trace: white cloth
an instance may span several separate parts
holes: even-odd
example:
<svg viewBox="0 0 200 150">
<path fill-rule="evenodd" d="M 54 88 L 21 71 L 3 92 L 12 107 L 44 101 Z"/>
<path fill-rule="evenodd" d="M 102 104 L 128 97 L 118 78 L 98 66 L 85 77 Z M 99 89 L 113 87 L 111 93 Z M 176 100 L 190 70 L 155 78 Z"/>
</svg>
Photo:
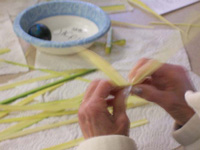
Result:
<svg viewBox="0 0 200 150">
<path fill-rule="evenodd" d="M 177 130 L 173 133 L 174 138 L 178 141 L 177 142 L 181 144 L 181 147 L 177 148 L 180 150 L 182 149 L 187 150 L 199 150 L 200 146 L 200 92 L 196 93 L 194 93 L 190 91 L 188 91 L 185 95 L 187 103 L 195 110 L 196 114 L 181 128 Z M 112 135 L 110 136 L 101 136 L 89 139 L 81 143 L 77 149 L 78 150 L 108 150 L 112 149 L 119 150 L 135 150 L 137 149 L 133 140 L 131 142 L 131 138 L 125 137 L 127 136 L 116 135 Z M 162 144 L 161 140 L 160 142 L 159 140 L 160 144 Z"/>
<path fill-rule="evenodd" d="M 4 13 L 3 14 L 7 13 L 13 22 L 15 18 L 18 14 L 19 13 L 28 7 L 30 7 L 32 5 L 37 3 L 39 1 L 37 0 L 16 0 L 18 1 L 12 0 L 0 0 L 0 7 L 1 5 L 0 13 Z"/>
<path fill-rule="evenodd" d="M 17 15 L 24 9 L 32 5 L 37 3 L 37 0 L 16 0 L 18 1 L 10 0 L 0 0 L 0 8 L 1 6 L 0 13 L 0 48 L 7 48 L 11 49 L 11 52 L 1 55 L 0 54 L 0 59 L 4 59 L 16 62 L 18 63 L 27 64 L 26 59 L 23 52 L 22 48 L 16 35 L 13 30 L 13 25 L 12 23 Z M 27 68 L 13 65 L 0 62 L 0 75 L 9 74 L 15 74 L 21 72 L 25 72 L 29 70 Z"/>
<path fill-rule="evenodd" d="M 82 1 L 89 2 L 99 6 L 105 6 L 120 5 L 124 5 L 126 9 L 123 11 L 111 11 L 108 13 L 116 13 L 128 11 L 132 11 L 133 9 L 134 8 L 130 5 L 129 4 L 127 0 L 108 0 L 110 1 L 106 0 L 80 0 Z"/>
<path fill-rule="evenodd" d="M 111 135 L 107 136 L 101 136 L 93 138 L 90 139 L 85 141 L 86 142 L 81 143 L 77 150 L 134 150 L 136 149 L 136 145 L 132 139 L 125 136 L 117 135 Z"/>
<path fill-rule="evenodd" d="M 129 29 L 117 27 L 113 27 L 113 40 L 126 39 L 126 46 L 113 46 L 111 55 L 106 55 L 104 50 L 104 46 L 93 46 L 89 48 L 97 53 L 104 58 L 110 62 L 115 69 L 123 71 L 129 71 L 137 62 L 140 58 L 145 57 L 154 58 L 158 53 L 162 53 L 164 56 L 170 49 L 175 51 L 178 47 L 178 52 L 174 54 L 174 56 L 169 59 L 168 63 L 177 64 L 184 66 L 187 70 L 191 70 L 187 55 L 183 45 L 179 31 L 173 30 L 165 30 L 133 29 Z M 62 56 L 49 55 L 44 53 L 37 52 L 36 57 L 35 66 L 39 68 L 46 68 L 54 70 L 72 69 L 77 68 L 91 68 L 92 66 L 87 63 L 84 59 L 76 55 Z M 106 40 L 106 35 L 98 41 L 105 42 Z M 168 42 L 168 48 L 163 50 L 162 47 Z"/>
<path fill-rule="evenodd" d="M 188 104 L 194 109 L 196 113 L 200 116 L 200 105 L 197 104 L 200 103 L 200 92 L 195 93 L 191 91 L 188 91 L 185 96 L 186 99 Z"/>
<path fill-rule="evenodd" d="M 9 17 L 6 13 L 3 15 L 0 10 L 0 49 L 3 48 L 9 48 L 11 51 L 2 55 L 0 55 L 0 59 L 10 60 L 11 61 L 19 63 L 26 64 L 26 60 L 22 49 L 17 37 L 14 32 L 12 23 Z M 1 62 L 0 63 L 0 75 L 8 74 L 12 74 L 22 72 L 28 71 L 28 69 L 24 67 L 17 66 Z"/>
<path fill-rule="evenodd" d="M 94 46 L 89 49 L 94 51 L 110 62 L 111 62 L 112 66 L 122 73 L 126 78 L 129 71 L 136 63 L 140 58 L 144 57 L 148 57 L 153 58 L 155 54 L 159 53 L 161 48 L 165 43 L 170 42 L 170 46 L 169 49 L 174 49 L 176 47 L 183 47 L 180 34 L 178 31 L 172 30 L 162 30 L 134 29 L 118 28 L 114 28 L 113 32 L 113 36 L 114 40 L 122 39 L 126 39 L 127 42 L 125 46 L 122 47 L 118 46 L 113 47 L 111 55 L 105 55 L 104 47 Z M 147 149 L 147 148 L 156 150 L 158 149 L 162 149 L 166 147 L 170 149 L 174 148 L 179 145 L 171 138 L 171 129 L 173 125 L 173 121 L 169 115 L 162 109 L 156 105 L 151 104 L 140 108 L 132 109 L 127 111 L 129 118 L 134 119 L 130 121 L 146 118 L 150 121 L 150 124 L 131 130 L 130 136 L 135 138 L 140 150 Z M 87 68 L 92 66 L 87 64 L 83 59 L 76 55 L 64 56 L 55 56 L 37 52 L 35 65 L 39 68 L 49 68 L 55 70 L 59 70 L 77 68 Z M 187 70 L 190 70 L 190 66 L 188 60 L 185 50 L 182 48 L 173 57 L 169 59 L 168 63 L 177 64 L 181 65 L 187 68 Z M 89 79 L 103 78 L 96 73 L 87 77 Z M 176 40 L 170 40 L 171 35 L 175 35 Z M 106 38 L 104 36 L 100 41 L 105 42 Z M 61 88 L 59 93 L 63 93 L 64 89 Z M 162 145 L 161 145 L 159 141 L 162 141 Z"/>
<path fill-rule="evenodd" d="M 199 1 L 200 0 L 180 0 L 182 1 L 178 0 L 140 0 L 146 4 L 152 9 L 159 14 L 164 14 L 175 10 L 181 8 L 192 4 Z"/>
<path fill-rule="evenodd" d="M 155 53 L 159 51 L 159 47 L 168 39 L 165 37 L 170 35 L 170 33 L 174 33 L 173 30 L 160 30 L 156 31 L 148 30 L 142 30 L 120 29 L 116 28 L 114 31 L 114 36 L 115 40 L 118 39 L 126 38 L 127 42 L 126 46 L 122 47 L 114 47 L 111 56 L 104 56 L 104 49 L 100 47 L 96 47 L 94 50 L 113 64 L 126 79 L 128 74 L 128 73 L 137 60 L 144 56 L 148 57 L 152 57 Z M 130 130 L 130 137 L 135 139 L 139 150 L 144 150 L 148 149 L 151 150 L 172 149 L 178 146 L 178 144 L 171 136 L 171 132 L 173 125 L 173 119 L 162 109 L 156 105 L 150 104 L 145 106 L 127 110 L 127 112 L 131 122 L 145 118 L 149 120 L 149 124 L 136 128 Z M 0 142 L 1 150 L 19 150 L 24 149 L 33 150 L 37 150 L 49 147 L 75 139 L 82 136 L 82 134 L 77 123 L 69 126 L 64 126 L 53 129 L 40 132 L 15 139 Z M 81 81 L 76 80 L 64 84 L 63 86 L 51 92 L 46 93 L 34 99 L 38 101 L 48 101 L 64 99 L 75 96 L 84 92 L 88 84 Z M 84 61 L 80 61 L 79 63 L 75 63 L 70 57 L 61 56 L 60 59 L 48 56 L 52 59 L 46 59 L 46 55 L 42 58 L 47 60 L 48 64 L 42 61 L 45 64 L 38 64 L 38 67 L 59 70 L 71 69 L 71 66 L 77 66 L 77 68 L 83 68 Z M 0 100 L 10 97 L 36 87 L 55 81 L 55 78 L 47 81 L 42 81 L 31 84 L 20 86 L 14 89 L 6 91 L 0 91 Z M 169 60 L 170 63 L 175 64 L 179 64 L 186 67 L 188 71 L 190 68 L 187 56 L 185 50 L 181 49 L 176 55 Z M 63 121 L 75 116 L 64 116 L 60 117 L 50 117 L 28 128 L 32 128 L 52 123 L 53 122 Z M 43 76 L 46 74 L 39 71 L 33 71 L 10 82 L 14 82 L 39 76 Z M 190 75 L 195 85 L 196 89 L 200 90 L 200 78 L 192 72 Z M 92 80 L 99 78 L 106 78 L 102 73 L 98 72 L 84 77 Z M 10 114 L 9 117 L 26 116 L 34 113 L 32 112 L 23 112 Z M 177 43 L 182 44 L 179 33 L 175 32 L 177 36 L 177 41 L 171 44 L 175 47 Z M 10 124 L 0 124 L 0 130 L 7 128 Z M 69 60 L 67 62 L 63 61 L 65 59 Z M 73 55 L 72 58 L 77 58 Z"/>
<path fill-rule="evenodd" d="M 114 40 L 126 38 L 127 42 L 126 46 L 120 47 L 115 46 L 113 49 L 113 53 L 109 56 L 104 56 L 104 49 L 99 47 L 93 47 L 95 52 L 97 52 L 111 62 L 126 78 L 128 73 L 128 72 L 137 61 L 142 57 L 153 57 L 154 54 L 159 51 L 159 48 L 169 39 L 166 37 L 175 32 L 172 30 L 161 30 L 155 31 L 151 30 L 123 29 L 118 28 L 114 29 Z M 148 149 L 152 150 L 171 149 L 178 145 L 170 136 L 171 126 L 173 126 L 173 120 L 158 106 L 150 104 L 150 105 L 130 110 L 127 111 L 130 118 L 136 120 L 146 118 L 150 121 L 150 124 L 140 127 L 131 130 L 130 136 L 136 140 L 139 149 L 144 150 Z M 64 126 L 49 130 L 44 131 L 18 138 L 1 142 L 0 143 L 0 150 L 38 150 L 66 142 L 82 136 L 81 132 L 78 125 L 74 124 L 75 125 Z M 35 99 L 39 101 L 49 101 L 70 98 L 85 91 L 87 84 L 80 81 L 73 81 L 66 84 L 52 92 L 48 92 L 41 96 Z M 84 63 L 71 55 L 71 58 L 62 56 L 57 58 L 50 56 L 47 60 L 46 56 L 42 55 L 36 64 L 43 68 L 58 70 L 72 69 L 73 67 L 78 68 L 88 67 L 83 65 Z M 17 13 L 23 9 L 37 2 L 37 0 L 20 0 L 16 1 L 10 0 L 1 0 L 0 2 L 1 10 L 7 10 L 13 20 Z M 45 84 L 56 80 L 52 79 L 47 81 L 43 81 L 17 87 L 14 89 L 0 92 L 0 100 L 16 95 L 28 90 Z M 168 61 L 170 63 L 184 66 L 189 70 L 190 70 L 189 62 L 185 50 L 181 49 L 175 56 Z M 32 128 L 65 120 L 75 116 L 63 116 L 61 117 L 51 117 L 29 127 Z M 38 71 L 33 71 L 14 80 L 9 83 L 44 75 L 46 74 Z M 14 113 L 5 118 L 26 116 L 34 113 L 32 112 Z M 86 78 L 91 79 L 102 78 L 106 77 L 100 73 L 97 73 L 86 76 Z M 191 72 L 191 77 L 194 79 L 196 88 L 200 90 L 199 77 Z M 172 43 L 172 47 L 182 44 L 180 34 L 176 31 L 177 40 Z M 0 124 L 0 131 L 1 131 L 11 125 L 9 124 Z M 63 59 L 70 59 L 67 62 Z M 105 41 L 105 37 L 101 40 Z M 157 141 L 157 144 L 152 142 Z M 76 60 L 72 61 L 74 57 Z M 10 2 L 6 4 L 5 2 Z"/>
</svg>

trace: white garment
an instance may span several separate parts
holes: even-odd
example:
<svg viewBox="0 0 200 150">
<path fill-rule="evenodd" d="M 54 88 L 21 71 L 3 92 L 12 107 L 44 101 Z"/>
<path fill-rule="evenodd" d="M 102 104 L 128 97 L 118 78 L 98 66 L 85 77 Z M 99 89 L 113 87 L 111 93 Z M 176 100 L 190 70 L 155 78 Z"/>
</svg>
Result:
<svg viewBox="0 0 200 150">
<path fill-rule="evenodd" d="M 185 95 L 186 100 L 189 106 L 190 106 L 194 109 L 196 113 L 184 126 L 177 130 L 173 132 L 173 136 L 177 142 L 181 144 L 181 146 L 176 150 L 200 150 L 200 92 L 195 93 L 191 91 L 187 91 Z M 77 149 L 78 150 L 136 150 L 137 148 L 135 143 L 134 140 L 128 137 L 119 135 L 109 135 L 107 136 L 101 136 L 92 138 L 85 141 L 81 143 Z"/>
</svg>

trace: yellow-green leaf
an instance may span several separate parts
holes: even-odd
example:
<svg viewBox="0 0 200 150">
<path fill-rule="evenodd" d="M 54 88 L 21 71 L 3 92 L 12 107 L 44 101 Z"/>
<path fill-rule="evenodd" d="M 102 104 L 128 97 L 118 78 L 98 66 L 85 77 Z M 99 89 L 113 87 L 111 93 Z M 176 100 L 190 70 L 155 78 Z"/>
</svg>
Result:
<svg viewBox="0 0 200 150">
<path fill-rule="evenodd" d="M 115 42 L 114 40 L 112 44 L 120 46 L 122 46 L 126 45 L 126 40 L 124 39 L 120 40 L 116 40 Z"/>
<path fill-rule="evenodd" d="M 55 89 L 61 86 L 62 84 L 63 83 L 56 85 L 46 89 L 40 91 L 35 93 L 36 94 L 31 95 L 17 103 L 16 105 L 22 106 L 27 104 L 33 101 L 34 99 L 35 98 L 47 92 Z M 9 114 L 10 111 L 1 111 L 0 114 L 0 118 L 4 117 Z"/>
<path fill-rule="evenodd" d="M 19 131 L 31 125 L 40 121 L 41 120 L 43 119 L 35 119 L 37 120 L 32 120 L 28 122 L 27 121 L 23 121 L 6 129 L 1 132 L 0 133 L 0 139 L 3 139 L 8 136 L 13 134 L 14 133 Z"/>
<path fill-rule="evenodd" d="M 0 55 L 10 52 L 11 50 L 7 48 L 3 48 L 5 49 L 0 49 Z"/>
<path fill-rule="evenodd" d="M 133 122 L 131 122 L 130 127 L 131 128 L 139 127 L 140 126 L 144 125 L 148 123 L 148 120 L 146 119 L 142 119 L 144 120 L 140 120 Z"/>
<path fill-rule="evenodd" d="M 125 27 L 129 27 L 142 28 L 150 28 L 151 29 L 155 27 L 152 26 L 142 25 L 130 23 L 117 21 L 112 20 L 111 22 L 113 26 L 118 26 Z"/>
<path fill-rule="evenodd" d="M 79 54 L 85 58 L 93 64 L 100 70 L 106 74 L 116 85 L 121 86 L 130 84 L 114 69 L 107 61 L 106 61 L 101 57 L 95 53 L 89 50 L 84 49 L 83 51 L 79 52 Z"/>
<path fill-rule="evenodd" d="M 127 100 L 127 109 L 133 108 L 141 106 L 148 104 L 149 104 L 149 102 L 142 98 L 138 96 L 134 95 L 135 96 L 129 96 Z"/>
<path fill-rule="evenodd" d="M 72 140 L 68 142 L 57 145 L 47 148 L 43 149 L 44 150 L 62 150 L 71 148 L 78 145 L 80 142 L 84 141 L 84 138 L 82 137 L 80 138 L 79 138 Z M 143 120 L 139 120 L 131 123 L 130 128 L 133 128 L 138 127 L 144 125 L 148 123 L 148 120 L 144 119 Z"/>
<path fill-rule="evenodd" d="M 6 90 L 17 87 L 18 86 L 31 83 L 35 82 L 49 79 L 58 77 L 61 75 L 53 74 L 49 74 L 51 75 L 43 76 L 39 77 L 26 80 L 20 81 L 13 83 L 1 86 L 0 87 L 0 91 Z"/>
<path fill-rule="evenodd" d="M 74 140 L 72 140 L 68 142 L 57 145 L 52 147 L 43 149 L 44 150 L 62 150 L 71 148 L 78 145 L 78 144 L 84 140 L 84 138 L 82 137 Z"/>
<path fill-rule="evenodd" d="M 107 12 L 121 12 L 126 10 L 126 9 L 125 5 L 121 4 L 123 5 L 115 5 L 105 6 L 101 6 L 102 9 Z"/>
<path fill-rule="evenodd" d="M 189 26 L 196 27 L 200 27 L 200 24 L 195 24 L 181 23 L 173 23 L 174 25 L 181 26 Z M 156 25 L 169 25 L 167 23 L 163 22 L 152 22 L 149 24 Z"/>
<path fill-rule="evenodd" d="M 2 101 L 0 101 L 0 104 L 7 104 L 12 102 L 20 98 L 22 98 L 29 95 L 37 92 L 44 89 L 48 88 L 52 86 L 57 85 L 61 83 L 63 83 L 74 79 L 81 76 L 91 73 L 97 70 L 95 69 L 91 69 L 78 73 L 65 77 L 64 78 L 48 84 L 44 85 L 40 87 L 35 88 L 20 94 L 10 98 L 6 99 Z"/>
<path fill-rule="evenodd" d="M 2 119 L 0 120 L 0 124 L 5 123 L 9 123 L 23 121 L 27 121 L 39 119 L 43 119 L 49 117 L 61 116 L 66 115 L 70 115 L 75 114 L 79 111 L 77 110 L 72 110 L 70 111 L 51 112 L 46 112 L 35 115 L 23 117 L 19 117 L 13 118 Z"/>
<path fill-rule="evenodd" d="M 17 132 L 16 133 L 10 132 L 10 129 L 9 132 L 6 134 L 0 135 L 0 141 L 7 140 L 7 139 L 11 139 L 23 136 L 37 132 L 46 130 L 54 128 L 65 125 L 74 124 L 72 123 L 77 123 L 78 121 L 78 119 L 76 118 L 74 119 L 73 119 L 57 123 L 50 124 L 34 128 L 33 129 L 29 129 Z M 20 130 L 22 126 L 19 125 L 18 131 L 19 130 Z M 34 120 L 31 122 L 30 120 L 30 123 L 35 122 L 34 121 Z M 14 128 L 14 131 L 16 131 L 16 128 Z M 25 123 L 27 123 L 26 120 Z M 24 123 L 23 121 L 22 124 Z"/>
<path fill-rule="evenodd" d="M 128 0 L 129 3 L 137 6 L 152 14 L 159 19 L 164 22 L 165 22 L 170 26 L 178 30 L 180 30 L 180 29 L 166 19 L 160 15 L 158 14 L 149 7 L 144 3 L 142 1 L 138 0 Z"/>
<path fill-rule="evenodd" d="M 113 33 L 112 27 L 111 27 L 108 32 L 107 35 L 107 40 L 105 48 L 105 52 L 106 54 L 110 54 L 111 53 L 112 45 L 112 31 Z"/>
</svg>

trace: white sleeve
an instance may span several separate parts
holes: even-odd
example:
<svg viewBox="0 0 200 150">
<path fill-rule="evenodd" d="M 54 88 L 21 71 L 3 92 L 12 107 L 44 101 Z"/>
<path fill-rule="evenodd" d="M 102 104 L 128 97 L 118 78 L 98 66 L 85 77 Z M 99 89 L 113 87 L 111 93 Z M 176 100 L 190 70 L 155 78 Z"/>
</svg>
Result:
<svg viewBox="0 0 200 150">
<path fill-rule="evenodd" d="M 196 92 L 188 91 L 187 93 L 186 91 L 185 98 L 189 106 L 194 109 L 194 110 L 198 115 L 200 118 L 200 92 Z"/>
<path fill-rule="evenodd" d="M 191 91 L 187 91 L 185 95 L 185 98 L 188 104 L 191 108 L 193 108 L 196 113 L 184 126 L 179 129 L 175 131 L 174 131 L 173 135 L 177 142 L 181 144 L 184 149 L 185 150 L 196 150 L 200 149 L 200 92 L 195 93 Z"/>
<path fill-rule="evenodd" d="M 183 149 L 186 150 L 200 150 L 200 92 L 196 93 L 191 92 L 193 91 L 188 91 L 185 95 L 186 100 L 190 107 L 191 107 L 195 110 L 196 114 L 182 127 L 174 132 L 173 135 L 177 142 L 181 144 L 182 146 L 181 150 Z M 117 135 L 110 135 L 108 136 L 101 136 L 92 138 L 85 141 L 81 143 L 77 149 L 78 150 L 137 150 L 136 145 L 134 141 L 130 138 L 125 136 Z"/>
<path fill-rule="evenodd" d="M 137 149 L 136 146 L 135 142 L 130 138 L 126 136 L 118 135 L 109 135 L 107 136 L 100 136 L 89 139 L 83 142 L 78 146 L 77 150 L 135 150 Z"/>
</svg>

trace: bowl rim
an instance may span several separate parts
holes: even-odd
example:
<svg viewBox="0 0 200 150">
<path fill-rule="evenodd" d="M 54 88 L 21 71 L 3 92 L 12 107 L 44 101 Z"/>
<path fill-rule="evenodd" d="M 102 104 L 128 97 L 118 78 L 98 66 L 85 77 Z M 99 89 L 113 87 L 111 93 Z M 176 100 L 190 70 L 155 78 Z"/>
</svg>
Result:
<svg viewBox="0 0 200 150">
<path fill-rule="evenodd" d="M 56 48 L 64 48 L 68 47 L 77 46 L 88 44 L 93 42 L 103 36 L 109 29 L 111 25 L 111 22 L 109 16 L 99 7 L 93 4 L 86 2 L 80 1 L 64 0 L 60 0 L 58 1 L 42 2 L 30 7 L 29 7 L 21 12 L 16 18 L 14 22 L 14 30 L 17 35 L 18 36 L 29 43 L 37 47 L 41 47 Z M 53 41 L 49 41 L 37 38 L 30 35 L 22 29 L 21 25 L 20 24 L 21 19 L 25 13 L 26 13 L 32 9 L 37 7 L 51 3 L 53 4 L 58 3 L 66 3 L 68 2 L 77 3 L 81 3 L 85 5 L 93 7 L 102 13 L 106 19 L 105 24 L 104 22 L 105 26 L 101 31 L 99 31 L 95 34 L 91 36 L 80 40 L 76 40 L 63 42 Z M 80 15 L 79 17 L 81 17 Z"/>
</svg>

